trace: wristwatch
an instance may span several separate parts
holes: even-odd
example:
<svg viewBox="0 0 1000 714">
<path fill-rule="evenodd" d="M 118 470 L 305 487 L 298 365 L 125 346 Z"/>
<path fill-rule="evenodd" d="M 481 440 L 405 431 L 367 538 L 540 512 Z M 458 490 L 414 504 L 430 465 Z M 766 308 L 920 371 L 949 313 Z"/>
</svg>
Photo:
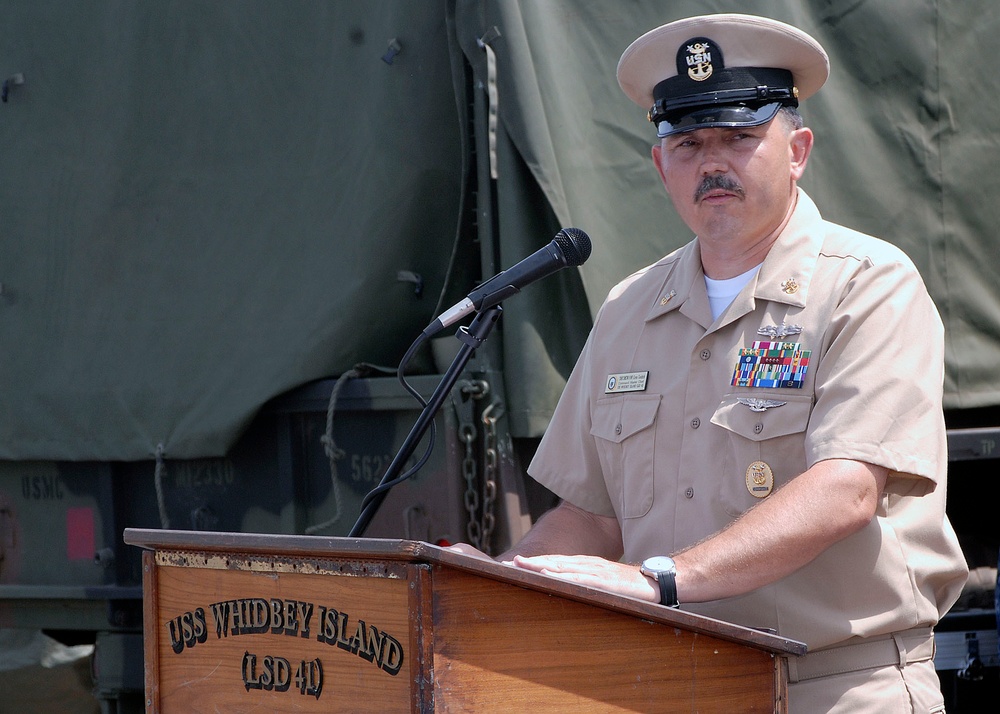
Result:
<svg viewBox="0 0 1000 714">
<path fill-rule="evenodd" d="M 658 583 L 660 595 L 660 604 L 670 607 L 679 607 L 676 585 L 676 566 L 674 560 L 667 556 L 655 556 L 646 559 L 641 563 L 640 570 L 643 575 L 655 579 Z"/>
</svg>

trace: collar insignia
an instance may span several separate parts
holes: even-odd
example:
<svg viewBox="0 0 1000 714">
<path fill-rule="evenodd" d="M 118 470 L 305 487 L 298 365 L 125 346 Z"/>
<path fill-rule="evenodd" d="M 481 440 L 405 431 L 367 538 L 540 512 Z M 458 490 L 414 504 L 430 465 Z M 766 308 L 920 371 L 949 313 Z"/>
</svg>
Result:
<svg viewBox="0 0 1000 714">
<path fill-rule="evenodd" d="M 741 398 L 743 397 L 737 399 L 738 402 L 750 408 L 751 411 L 758 412 L 763 412 L 770 408 L 776 408 L 784 405 L 788 402 L 765 399 L 755 398 Z"/>
<path fill-rule="evenodd" d="M 757 330 L 757 334 L 771 337 L 773 339 L 781 339 L 787 336 L 800 334 L 803 328 L 798 325 L 788 325 L 782 321 L 781 326 L 776 326 L 770 325 L 761 327 Z"/>
</svg>

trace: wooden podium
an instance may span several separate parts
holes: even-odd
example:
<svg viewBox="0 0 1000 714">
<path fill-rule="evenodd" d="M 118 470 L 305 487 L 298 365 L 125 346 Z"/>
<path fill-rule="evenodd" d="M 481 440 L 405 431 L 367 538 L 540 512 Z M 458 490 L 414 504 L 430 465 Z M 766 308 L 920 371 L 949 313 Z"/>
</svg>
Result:
<svg viewBox="0 0 1000 714">
<path fill-rule="evenodd" d="M 801 643 L 701 616 L 591 589 L 415 541 L 126 529 L 125 542 L 143 548 L 146 712 L 527 712 L 786 712 L 787 656 L 806 652 Z"/>
</svg>

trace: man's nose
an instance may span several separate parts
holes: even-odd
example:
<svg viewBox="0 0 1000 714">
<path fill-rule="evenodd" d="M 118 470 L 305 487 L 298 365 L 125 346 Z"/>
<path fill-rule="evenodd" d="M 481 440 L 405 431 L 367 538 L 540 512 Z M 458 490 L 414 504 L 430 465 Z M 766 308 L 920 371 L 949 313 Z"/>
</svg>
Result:
<svg viewBox="0 0 1000 714">
<path fill-rule="evenodd" d="M 713 143 L 707 144 L 703 147 L 700 169 L 703 175 L 708 175 L 714 173 L 727 173 L 728 167 L 723 150 L 718 144 Z"/>
</svg>

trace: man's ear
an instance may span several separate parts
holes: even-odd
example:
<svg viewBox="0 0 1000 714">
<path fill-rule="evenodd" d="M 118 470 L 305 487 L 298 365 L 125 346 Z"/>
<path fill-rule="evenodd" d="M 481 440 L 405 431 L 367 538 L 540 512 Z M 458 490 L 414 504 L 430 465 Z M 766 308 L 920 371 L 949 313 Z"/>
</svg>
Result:
<svg viewBox="0 0 1000 714">
<path fill-rule="evenodd" d="M 663 156 L 662 155 L 662 145 L 658 143 L 652 146 L 651 152 L 655 167 L 660 178 L 668 195 L 670 193 L 667 186 L 664 169 L 662 163 Z"/>
<path fill-rule="evenodd" d="M 805 170 L 810 155 L 814 140 L 814 136 L 811 130 L 807 126 L 792 132 L 789 138 L 790 158 L 791 171 L 792 179 L 796 181 L 800 180 Z"/>
</svg>

